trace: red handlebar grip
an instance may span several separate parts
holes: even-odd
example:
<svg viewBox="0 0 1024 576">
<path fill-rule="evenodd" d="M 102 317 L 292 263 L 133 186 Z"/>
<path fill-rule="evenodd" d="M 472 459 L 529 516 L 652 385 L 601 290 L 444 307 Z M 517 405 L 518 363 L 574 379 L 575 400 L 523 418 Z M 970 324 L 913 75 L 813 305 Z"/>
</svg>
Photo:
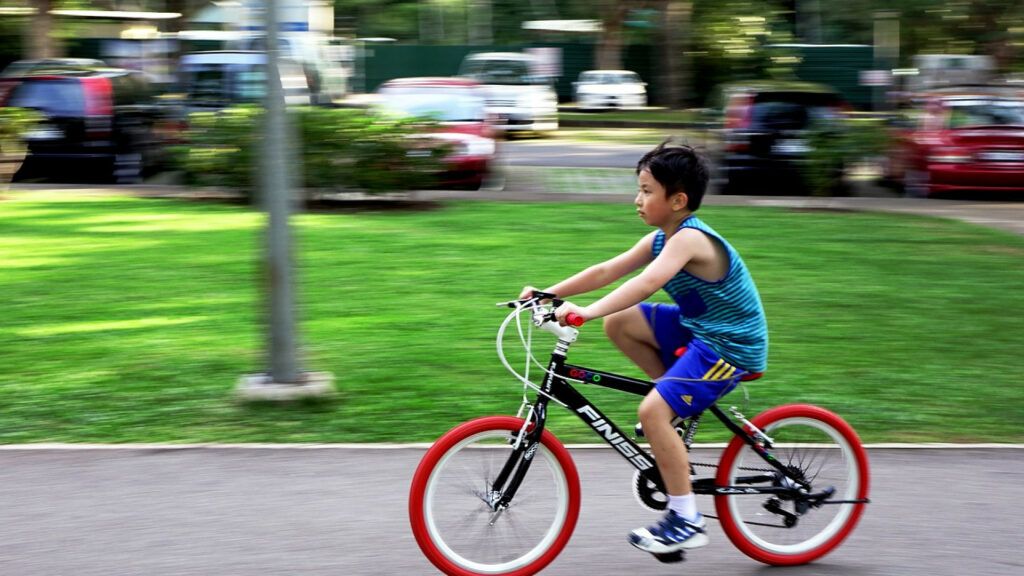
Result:
<svg viewBox="0 0 1024 576">
<path fill-rule="evenodd" d="M 569 313 L 566 317 L 567 323 L 573 326 L 579 327 L 584 323 L 584 319 L 581 315 L 574 313 Z"/>
</svg>

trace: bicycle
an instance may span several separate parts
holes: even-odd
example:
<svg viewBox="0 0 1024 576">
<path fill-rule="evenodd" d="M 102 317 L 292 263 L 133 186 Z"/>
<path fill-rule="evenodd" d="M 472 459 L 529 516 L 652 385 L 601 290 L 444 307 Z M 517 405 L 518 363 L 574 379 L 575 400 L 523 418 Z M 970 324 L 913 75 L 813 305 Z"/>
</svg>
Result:
<svg viewBox="0 0 1024 576">
<path fill-rule="evenodd" d="M 414 536 L 427 559 L 448 576 L 504 575 L 525 576 L 541 571 L 566 547 L 580 511 L 580 480 L 569 451 L 545 426 L 550 402 L 566 407 L 635 468 L 632 490 L 643 506 L 657 511 L 668 506 L 663 484 L 652 456 L 589 401 L 572 383 L 594 385 L 643 396 L 653 388 L 653 383 L 567 363 L 568 348 L 577 338 L 581 318 L 567 318 L 573 326 L 559 326 L 552 312 L 561 303 L 550 294 L 535 291 L 530 298 L 498 304 L 514 308 L 499 327 L 496 346 L 503 365 L 524 384 L 523 403 L 517 416 L 487 416 L 467 421 L 444 434 L 427 450 L 417 468 L 410 488 L 409 513 Z M 774 407 L 749 420 L 734 406 L 727 412 L 715 404 L 700 414 L 674 422 L 689 451 L 703 416 L 709 411 L 733 434 L 716 463 L 690 461 L 693 492 L 713 496 L 717 518 L 732 545 L 753 559 L 772 565 L 796 565 L 811 562 L 830 552 L 851 533 L 868 502 L 869 470 L 867 456 L 854 430 L 835 413 L 809 404 L 793 404 Z M 504 333 L 514 318 L 527 357 L 523 375 L 510 366 L 504 351 Z M 540 364 L 531 352 L 533 327 L 550 332 L 558 338 L 547 365 Z M 541 368 L 543 377 L 539 386 L 528 378 L 532 364 Z M 684 560 L 682 552 L 655 556 L 664 563 Z M 750 381 L 761 374 L 741 374 L 736 379 Z M 525 334 L 521 314 L 531 314 Z M 700 474 L 711 468 L 715 474 Z"/>
</svg>

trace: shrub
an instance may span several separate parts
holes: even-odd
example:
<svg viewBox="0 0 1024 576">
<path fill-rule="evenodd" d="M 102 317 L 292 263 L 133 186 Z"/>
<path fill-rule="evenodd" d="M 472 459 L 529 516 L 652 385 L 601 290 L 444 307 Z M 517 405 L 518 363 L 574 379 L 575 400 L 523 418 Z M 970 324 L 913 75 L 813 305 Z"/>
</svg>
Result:
<svg viewBox="0 0 1024 576">
<path fill-rule="evenodd" d="M 413 136 L 431 130 L 430 122 L 419 120 L 387 120 L 361 110 L 308 107 L 300 107 L 289 111 L 299 163 L 296 167 L 295 182 L 304 190 L 357 191 L 379 194 L 431 187 L 442 168 L 441 159 L 445 152 L 445 145 Z M 214 112 L 201 112 L 190 115 L 190 124 L 185 138 L 189 145 L 175 147 L 174 154 L 176 164 L 185 172 L 187 184 L 232 188 L 251 194 L 256 188 L 264 110 L 254 106 L 237 106 Z"/>
<path fill-rule="evenodd" d="M 7 154 L 20 154 L 24 152 L 24 136 L 40 118 L 39 112 L 31 109 L 12 107 L 2 107 L 0 111 L 0 153 Z"/>
<path fill-rule="evenodd" d="M 812 195 L 823 196 L 841 195 L 846 193 L 845 170 L 859 162 L 884 154 L 887 147 L 888 138 L 885 119 L 876 117 L 861 117 L 853 115 L 847 115 L 833 123 L 821 124 L 812 128 L 810 135 L 811 150 L 804 171 L 804 177 Z"/>
</svg>

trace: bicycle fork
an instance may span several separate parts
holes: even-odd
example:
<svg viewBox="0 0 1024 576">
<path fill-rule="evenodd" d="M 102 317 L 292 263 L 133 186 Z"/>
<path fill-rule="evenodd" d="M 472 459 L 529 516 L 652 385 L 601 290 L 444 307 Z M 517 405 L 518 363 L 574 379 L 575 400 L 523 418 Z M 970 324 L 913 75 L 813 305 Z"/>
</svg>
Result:
<svg viewBox="0 0 1024 576">
<path fill-rule="evenodd" d="M 489 523 L 492 527 L 509 506 L 524 478 L 536 453 L 539 448 L 546 418 L 547 399 L 542 396 L 531 410 L 520 434 L 509 441 L 514 447 L 499 473 L 494 479 L 486 495 L 485 501 L 492 511 Z"/>
</svg>

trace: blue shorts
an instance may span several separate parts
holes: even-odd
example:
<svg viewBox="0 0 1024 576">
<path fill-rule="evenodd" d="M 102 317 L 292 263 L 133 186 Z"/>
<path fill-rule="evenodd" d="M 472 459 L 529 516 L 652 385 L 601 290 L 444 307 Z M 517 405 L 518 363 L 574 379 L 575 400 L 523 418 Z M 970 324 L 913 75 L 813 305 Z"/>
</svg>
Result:
<svg viewBox="0 0 1024 576">
<path fill-rule="evenodd" d="M 695 338 L 690 330 L 679 323 L 679 307 L 671 304 L 643 302 L 639 305 L 652 330 L 659 348 L 660 358 L 668 370 L 654 382 L 658 392 L 680 417 L 686 418 L 704 410 L 734 389 L 745 371 L 728 363 L 701 341 Z M 686 347 L 685 353 L 677 358 L 676 350 Z"/>
</svg>

